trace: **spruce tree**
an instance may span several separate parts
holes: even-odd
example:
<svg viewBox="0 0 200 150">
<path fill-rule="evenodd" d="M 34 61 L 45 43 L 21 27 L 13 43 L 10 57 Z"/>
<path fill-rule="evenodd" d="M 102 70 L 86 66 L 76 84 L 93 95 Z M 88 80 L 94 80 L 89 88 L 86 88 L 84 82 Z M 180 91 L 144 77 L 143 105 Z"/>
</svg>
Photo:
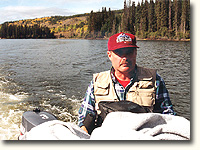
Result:
<svg viewBox="0 0 200 150">
<path fill-rule="evenodd" d="M 157 30 L 158 32 L 161 27 L 161 17 L 162 19 L 161 14 L 161 0 L 156 0 L 155 8 L 157 9 L 155 9 L 156 19 Z"/>
<path fill-rule="evenodd" d="M 155 16 L 154 1 L 152 0 L 150 0 L 150 3 L 148 9 L 148 32 L 155 32 L 156 31 L 155 24 Z"/>
</svg>

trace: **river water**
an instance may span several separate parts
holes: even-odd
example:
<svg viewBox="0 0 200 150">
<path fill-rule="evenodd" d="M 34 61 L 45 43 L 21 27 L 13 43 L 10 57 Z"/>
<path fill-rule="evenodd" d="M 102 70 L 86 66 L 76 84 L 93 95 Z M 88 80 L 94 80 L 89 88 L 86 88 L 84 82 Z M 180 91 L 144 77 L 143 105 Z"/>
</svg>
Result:
<svg viewBox="0 0 200 150">
<path fill-rule="evenodd" d="M 92 74 L 98 72 L 110 69 L 111 65 L 106 53 L 107 49 L 107 40 L 80 40 L 58 39 L 1 39 L 0 42 L 0 140 L 14 140 L 18 138 L 22 114 L 26 111 L 38 107 L 43 110 L 51 112 L 63 121 L 77 122 L 78 114 L 78 110 L 84 97 L 87 87 L 92 79 Z M 190 120 L 190 42 L 142 41 L 138 41 L 139 50 L 138 51 L 137 64 L 145 67 L 156 68 L 164 80 L 170 94 L 170 97 L 177 115 L 182 116 Z"/>
</svg>

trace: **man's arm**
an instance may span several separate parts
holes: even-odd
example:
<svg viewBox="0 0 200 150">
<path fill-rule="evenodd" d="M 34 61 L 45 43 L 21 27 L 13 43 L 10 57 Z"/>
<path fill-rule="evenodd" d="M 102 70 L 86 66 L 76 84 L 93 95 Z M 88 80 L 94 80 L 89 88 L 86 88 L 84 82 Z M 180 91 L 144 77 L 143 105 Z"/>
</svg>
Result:
<svg viewBox="0 0 200 150">
<path fill-rule="evenodd" d="M 159 74 L 156 74 L 156 87 L 157 85 L 156 94 L 156 99 L 153 112 L 155 112 L 165 114 L 170 114 L 175 115 L 175 113 L 173 109 L 173 108 L 169 95 L 167 88 L 166 88 L 164 80 L 163 80 Z"/>
<path fill-rule="evenodd" d="M 91 114 L 95 116 L 96 115 L 95 110 L 95 106 L 94 91 L 93 81 L 91 81 L 90 85 L 89 85 L 85 95 L 84 99 L 78 112 L 79 116 L 78 120 L 78 124 L 82 129 L 88 133 L 87 129 L 84 124 L 84 121 L 87 115 L 87 114 Z"/>
</svg>

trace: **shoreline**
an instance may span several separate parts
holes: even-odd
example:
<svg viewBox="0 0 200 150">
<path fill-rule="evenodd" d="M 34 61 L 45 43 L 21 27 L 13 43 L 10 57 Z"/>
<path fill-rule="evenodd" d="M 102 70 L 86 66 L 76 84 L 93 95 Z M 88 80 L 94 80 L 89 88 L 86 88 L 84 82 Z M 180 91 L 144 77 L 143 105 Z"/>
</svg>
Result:
<svg viewBox="0 0 200 150">
<path fill-rule="evenodd" d="M 179 39 L 181 40 L 177 39 L 148 39 L 150 38 L 144 39 L 136 38 L 138 42 L 139 41 L 178 41 L 176 42 L 181 41 L 188 42 L 186 41 L 190 42 L 190 39 Z"/>
<path fill-rule="evenodd" d="M 156 39 L 147 38 L 143 39 L 139 38 L 136 37 L 137 41 L 178 41 L 176 42 L 181 41 L 186 42 L 190 42 L 190 39 L 168 39 L 164 38 Z M 103 38 L 17 38 L 20 39 L 78 39 L 93 40 L 107 40 L 110 38 L 105 37 Z M 16 38 L 0 38 L 0 40 L 3 39 L 18 39 Z"/>
<path fill-rule="evenodd" d="M 156 39 L 147 38 L 143 39 L 139 38 L 136 37 L 136 40 L 139 41 L 177 41 L 178 42 L 179 41 L 190 42 L 190 39 L 168 39 L 164 38 Z M 110 38 L 105 37 L 103 38 L 54 38 L 57 39 L 78 39 L 93 40 L 107 40 Z"/>
<path fill-rule="evenodd" d="M 165 37 L 157 38 L 143 38 L 145 39 L 139 38 L 136 36 L 136 40 L 139 41 L 183 41 L 187 42 L 188 41 L 189 43 L 190 39 L 169 39 Z M 77 37 L 72 38 L 60 37 L 62 38 L 57 37 L 54 39 L 79 39 L 94 40 L 107 40 L 110 38 L 105 36 L 101 38 L 100 37 L 94 38 L 81 38 L 79 37 L 75 38 Z"/>
</svg>

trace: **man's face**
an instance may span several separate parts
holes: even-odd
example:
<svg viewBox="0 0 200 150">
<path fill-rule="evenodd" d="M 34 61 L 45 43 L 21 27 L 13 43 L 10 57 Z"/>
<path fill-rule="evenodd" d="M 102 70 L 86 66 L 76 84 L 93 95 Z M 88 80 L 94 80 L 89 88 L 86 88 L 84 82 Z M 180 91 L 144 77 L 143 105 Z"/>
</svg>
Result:
<svg viewBox="0 0 200 150">
<path fill-rule="evenodd" d="M 115 71 L 119 71 L 121 73 L 128 73 L 134 69 L 135 67 L 136 62 L 137 50 L 136 48 L 126 48 L 124 49 L 120 49 L 112 51 L 109 51 L 107 52 L 108 56 L 112 63 L 112 65 L 115 70 Z"/>
</svg>

